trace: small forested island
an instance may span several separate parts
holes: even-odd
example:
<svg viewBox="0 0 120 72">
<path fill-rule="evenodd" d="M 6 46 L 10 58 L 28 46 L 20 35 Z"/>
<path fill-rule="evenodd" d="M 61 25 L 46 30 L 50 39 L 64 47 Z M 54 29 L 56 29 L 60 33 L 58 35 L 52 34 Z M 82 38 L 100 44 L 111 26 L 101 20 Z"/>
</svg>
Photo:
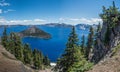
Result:
<svg viewBox="0 0 120 72">
<path fill-rule="evenodd" d="M 50 37 L 52 36 L 48 33 L 40 29 L 35 26 L 33 26 L 29 28 L 18 33 L 17 32 L 18 36 L 23 37 L 36 37 L 46 39 L 52 38 Z"/>
</svg>

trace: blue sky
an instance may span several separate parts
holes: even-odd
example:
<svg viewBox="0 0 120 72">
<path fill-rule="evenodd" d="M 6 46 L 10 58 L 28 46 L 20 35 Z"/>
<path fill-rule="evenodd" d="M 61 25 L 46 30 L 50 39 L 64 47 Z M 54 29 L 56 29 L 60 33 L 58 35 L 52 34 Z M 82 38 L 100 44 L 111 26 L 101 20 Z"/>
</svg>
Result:
<svg viewBox="0 0 120 72">
<path fill-rule="evenodd" d="M 120 8 L 120 0 L 0 0 L 0 18 L 1 22 L 0 23 L 5 22 L 7 25 L 7 23 L 20 24 L 20 23 L 27 24 L 38 24 L 51 23 L 64 23 L 71 24 L 86 23 L 90 24 L 97 23 L 102 20 L 99 17 L 99 15 L 102 11 L 102 6 L 110 7 L 108 6 L 112 5 L 112 1 L 115 1 L 116 5 L 116 6 Z"/>
</svg>

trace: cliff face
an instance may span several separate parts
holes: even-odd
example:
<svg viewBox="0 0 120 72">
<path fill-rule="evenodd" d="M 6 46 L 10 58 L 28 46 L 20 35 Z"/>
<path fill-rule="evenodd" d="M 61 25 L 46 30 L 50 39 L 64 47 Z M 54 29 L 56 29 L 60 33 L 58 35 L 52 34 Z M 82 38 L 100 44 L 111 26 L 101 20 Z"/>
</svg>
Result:
<svg viewBox="0 0 120 72">
<path fill-rule="evenodd" d="M 111 57 L 103 60 L 101 61 L 93 67 L 93 69 L 87 72 L 120 72 L 120 45 L 119 45 L 113 49 L 116 49 L 116 53 Z"/>
<path fill-rule="evenodd" d="M 32 69 L 26 66 L 21 62 L 17 60 L 16 59 L 14 56 L 7 51 L 6 52 L 5 48 L 3 48 L 0 44 L 0 72 L 34 72 Z"/>
<path fill-rule="evenodd" d="M 103 25 L 101 31 L 102 32 L 99 32 L 97 39 L 97 44 L 96 44 L 94 49 L 93 50 L 93 55 L 91 59 L 92 62 L 97 63 L 102 59 L 107 58 L 105 57 L 110 57 L 112 53 L 113 48 L 119 44 L 120 44 L 120 19 L 119 22 L 115 27 L 111 28 L 110 27 L 109 37 L 108 35 L 109 39 L 109 40 L 108 44 L 106 44 L 104 43 L 105 35 L 107 30 L 108 24 L 107 23 L 103 23 Z"/>
<path fill-rule="evenodd" d="M 96 42 L 92 53 L 93 53 L 90 59 L 90 60 L 96 64 L 97 63 L 101 60 L 103 59 L 103 60 L 107 58 L 110 58 L 111 57 L 113 53 L 114 47 L 118 46 L 119 43 L 120 45 L 120 13 L 119 8 L 115 6 L 115 2 L 113 0 L 113 5 L 108 8 L 107 8 L 103 6 L 103 10 L 101 11 L 103 11 L 100 15 L 101 18 L 103 22 L 102 26 L 103 24 L 101 31 L 98 33 L 97 34 Z"/>
</svg>

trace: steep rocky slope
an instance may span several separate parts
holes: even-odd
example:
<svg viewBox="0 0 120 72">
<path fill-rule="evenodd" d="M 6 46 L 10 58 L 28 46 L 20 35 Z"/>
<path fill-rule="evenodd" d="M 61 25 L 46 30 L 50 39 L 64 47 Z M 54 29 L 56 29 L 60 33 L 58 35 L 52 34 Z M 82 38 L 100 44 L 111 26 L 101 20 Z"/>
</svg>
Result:
<svg viewBox="0 0 120 72">
<path fill-rule="evenodd" d="M 115 47 L 112 53 L 112 57 L 110 57 L 100 61 L 99 63 L 94 66 L 92 70 L 88 71 L 89 72 L 120 72 L 120 45 L 116 46 L 118 47 Z"/>
<path fill-rule="evenodd" d="M 0 72 L 33 72 L 33 70 L 26 66 L 21 62 L 17 60 L 16 59 L 14 56 L 7 51 L 6 52 L 5 48 L 0 45 Z"/>
<path fill-rule="evenodd" d="M 96 41 L 96 45 L 94 47 L 93 51 L 93 55 L 91 59 L 92 62 L 97 63 L 102 59 L 106 58 L 111 56 L 111 53 L 115 46 L 116 47 L 119 43 L 120 45 L 120 12 L 117 7 L 116 7 L 114 2 L 113 1 L 113 6 L 111 6 L 108 8 L 106 9 L 103 5 L 103 12 L 104 13 L 100 14 L 100 16 L 103 22 L 101 31 L 98 33 Z"/>
<path fill-rule="evenodd" d="M 103 6 L 103 12 L 104 13 L 100 14 L 100 16 L 103 22 L 101 31 L 98 32 L 96 40 L 96 43 L 93 49 L 93 52 L 91 54 L 90 59 L 94 64 L 95 62 L 95 65 L 92 70 L 88 71 L 89 72 L 120 72 L 120 12 L 116 6 L 115 5 L 114 0 L 113 2 L 113 6 L 110 6 L 110 7 L 106 9 L 107 8 Z"/>
<path fill-rule="evenodd" d="M 105 58 L 110 56 L 111 54 L 112 49 L 119 44 L 120 44 L 120 23 L 119 21 L 118 25 L 116 25 L 113 29 L 112 27 L 109 33 L 109 42 L 106 46 L 104 43 L 105 34 L 107 29 L 107 24 L 105 23 L 103 24 L 101 32 L 100 32 L 98 37 L 97 40 L 97 44 L 94 49 L 94 54 L 92 58 L 92 61 L 95 63 L 99 62 L 101 59 Z"/>
</svg>

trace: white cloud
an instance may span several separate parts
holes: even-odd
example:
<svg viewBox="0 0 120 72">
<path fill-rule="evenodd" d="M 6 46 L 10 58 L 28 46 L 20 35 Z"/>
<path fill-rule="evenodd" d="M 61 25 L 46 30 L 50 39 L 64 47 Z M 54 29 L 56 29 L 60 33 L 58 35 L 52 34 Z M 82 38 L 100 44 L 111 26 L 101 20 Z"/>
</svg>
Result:
<svg viewBox="0 0 120 72">
<path fill-rule="evenodd" d="M 32 22 L 32 20 L 23 20 L 23 22 L 28 23 Z"/>
<path fill-rule="evenodd" d="M 19 24 L 24 25 L 28 25 L 41 24 L 45 24 L 46 22 L 45 21 L 47 20 L 40 19 L 28 20 L 7 20 L 3 18 L 0 18 L 0 25 L 14 25 Z"/>
<path fill-rule="evenodd" d="M 2 9 L 0 9 L 0 14 L 2 14 Z"/>
<path fill-rule="evenodd" d="M 10 6 L 10 3 L 5 2 L 5 0 L 0 0 L 0 7 L 3 8 L 5 7 L 3 6 Z M 9 12 L 15 11 L 16 10 L 10 9 L 6 9 L 8 10 L 2 9 L 0 9 L 0 14 L 4 13 L 8 13 Z"/>
<path fill-rule="evenodd" d="M 64 21 L 66 19 L 64 18 L 59 18 L 59 21 Z"/>
<path fill-rule="evenodd" d="M 99 24 L 97 23 L 102 22 L 102 19 L 98 18 L 94 18 L 88 19 L 83 18 L 82 17 L 81 22 L 89 24 Z"/>
<path fill-rule="evenodd" d="M 2 2 L 0 2 L 0 6 L 10 6 L 10 3 Z"/>
<path fill-rule="evenodd" d="M 17 10 L 9 9 L 3 12 L 5 13 L 12 12 L 12 11 L 16 11 Z"/>
<path fill-rule="evenodd" d="M 72 24 L 73 25 L 82 23 L 83 24 L 99 24 L 97 23 L 101 22 L 103 21 L 99 18 L 89 18 L 91 19 L 83 18 L 64 18 L 64 21 L 63 22 L 68 24 Z"/>
<path fill-rule="evenodd" d="M 43 24 L 47 22 L 46 20 L 40 19 L 34 19 L 33 22 L 35 24 Z"/>
<path fill-rule="evenodd" d="M 75 21 L 79 21 L 81 23 L 91 24 L 95 24 L 102 21 L 101 19 L 97 18 L 93 18 L 89 19 L 85 18 L 82 18 L 78 19 L 71 19 L 69 20 Z"/>
<path fill-rule="evenodd" d="M 29 24 L 33 21 L 31 20 L 9 20 L 9 22 L 8 20 L 9 24 L 14 24 L 12 25 L 19 24 Z"/>
<path fill-rule="evenodd" d="M 12 25 L 20 24 L 23 25 L 35 25 L 42 24 L 51 23 L 51 22 L 47 20 L 40 19 L 26 20 L 28 19 L 22 20 L 7 20 L 3 18 L 0 18 L 0 25 L 5 25 L 3 24 Z M 59 23 L 63 23 L 74 25 L 82 23 L 80 24 L 92 24 L 90 25 L 95 24 L 99 24 L 97 23 L 102 22 L 102 20 L 98 18 L 91 18 L 89 19 L 85 18 L 62 18 L 57 20 L 60 20 Z M 61 21 L 62 22 L 60 22 L 60 21 Z"/>
<path fill-rule="evenodd" d="M 34 19 L 35 22 L 45 22 L 47 20 L 39 19 Z"/>
<path fill-rule="evenodd" d="M 69 19 L 73 21 L 78 21 L 80 19 Z"/>
<path fill-rule="evenodd" d="M 0 25 L 9 24 L 9 22 L 5 19 L 1 17 L 0 18 Z"/>
</svg>

